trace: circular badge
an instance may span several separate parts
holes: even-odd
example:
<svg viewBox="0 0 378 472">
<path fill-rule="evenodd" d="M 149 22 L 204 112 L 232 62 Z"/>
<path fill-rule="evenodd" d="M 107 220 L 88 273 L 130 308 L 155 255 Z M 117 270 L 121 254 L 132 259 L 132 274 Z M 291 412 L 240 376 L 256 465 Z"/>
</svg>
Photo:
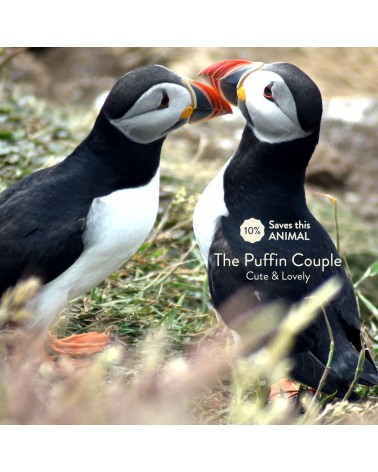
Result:
<svg viewBox="0 0 378 472">
<path fill-rule="evenodd" d="M 259 219 L 251 218 L 244 221 L 240 227 L 240 234 L 243 239 L 248 242 L 253 243 L 260 241 L 263 237 L 265 233 L 265 227 Z"/>
</svg>

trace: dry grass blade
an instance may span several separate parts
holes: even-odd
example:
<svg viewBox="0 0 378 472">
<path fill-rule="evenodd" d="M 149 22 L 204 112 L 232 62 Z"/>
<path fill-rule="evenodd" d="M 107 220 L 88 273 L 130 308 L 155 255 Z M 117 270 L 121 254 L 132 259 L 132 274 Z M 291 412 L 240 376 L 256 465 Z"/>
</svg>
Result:
<svg viewBox="0 0 378 472">
<path fill-rule="evenodd" d="M 273 365 L 288 353 L 297 334 L 304 330 L 311 322 L 318 313 L 322 306 L 328 303 L 334 298 L 339 291 L 341 286 L 337 279 L 330 279 L 308 297 L 305 298 L 302 302 L 291 309 L 288 315 L 282 323 L 277 334 L 268 347 L 270 362 Z"/>
<path fill-rule="evenodd" d="M 342 401 L 347 401 L 347 400 L 350 396 L 356 387 L 359 379 L 363 371 L 363 366 L 365 359 L 365 347 L 364 349 L 365 342 L 361 333 L 360 334 L 361 349 L 360 351 L 354 379 L 343 399 Z"/>
<path fill-rule="evenodd" d="M 334 208 L 334 217 L 336 236 L 336 246 L 337 252 L 341 253 L 340 252 L 340 237 L 339 226 L 338 217 L 337 202 L 337 198 L 329 194 L 327 194 L 319 192 L 314 192 L 314 194 L 324 197 L 325 197 L 333 204 Z"/>
<path fill-rule="evenodd" d="M 288 314 L 278 326 L 274 323 L 271 329 L 274 334 L 264 348 L 246 360 L 238 361 L 234 371 L 233 394 L 231 401 L 229 416 L 229 423 L 266 424 L 284 424 L 296 422 L 293 402 L 286 398 L 279 398 L 266 406 L 266 389 L 263 385 L 268 386 L 287 376 L 290 366 L 285 358 L 290 351 L 298 333 L 305 329 L 319 313 L 323 306 L 335 297 L 340 288 L 340 283 L 335 279 L 331 279 L 314 292 L 300 303 L 292 308 Z M 267 308 L 258 314 L 262 321 L 266 320 L 267 316 L 271 314 L 271 308 Z M 258 338 L 254 337 L 251 341 L 244 340 L 244 344 L 250 346 L 254 344 L 258 345 Z M 267 329 L 257 331 L 264 337 L 267 333 Z M 248 330 L 253 334 L 255 330 Z M 256 325 L 258 320 L 253 320 Z"/>
<path fill-rule="evenodd" d="M 328 376 L 333 358 L 334 352 L 334 338 L 330 324 L 324 306 L 322 306 L 322 309 L 327 328 L 330 340 L 330 345 L 328 358 L 327 363 L 325 369 L 321 378 L 317 389 L 314 395 L 310 408 L 313 406 L 316 400 L 320 395 L 324 384 Z"/>
</svg>

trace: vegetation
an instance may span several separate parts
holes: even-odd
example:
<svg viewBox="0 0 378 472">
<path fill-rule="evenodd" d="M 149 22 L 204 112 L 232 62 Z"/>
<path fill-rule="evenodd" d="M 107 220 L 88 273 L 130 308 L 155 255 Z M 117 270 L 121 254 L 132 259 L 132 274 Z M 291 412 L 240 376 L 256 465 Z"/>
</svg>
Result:
<svg viewBox="0 0 378 472">
<path fill-rule="evenodd" d="M 250 360 L 238 358 L 231 336 L 211 306 L 206 280 L 206 271 L 192 232 L 192 213 L 200 186 L 208 180 L 209 164 L 201 175 L 201 163 L 177 156 L 168 143 L 164 146 L 161 206 L 153 234 L 126 265 L 89 293 L 69 305 L 52 330 L 60 336 L 94 330 L 105 330 L 115 339 L 108 349 L 90 361 L 41 356 L 45 340 L 28 340 L 22 329 L 4 329 L 0 335 L 0 423 L 9 424 L 238 424 L 376 424 L 378 420 L 377 400 L 378 388 L 357 388 L 364 401 L 355 405 L 320 396 L 319 402 L 304 388 L 299 403 L 283 397 L 268 403 L 265 386 L 285 376 L 290 366 L 285 357 L 297 332 L 309 323 L 319 307 L 338 290 L 333 281 L 320 289 L 314 301 L 305 300 L 289 314 L 288 319 L 277 329 L 274 307 L 258 316 L 251 328 L 253 346 L 265 332 L 272 332 L 272 340 L 265 350 Z M 0 92 L 0 190 L 30 172 L 66 156 L 84 136 L 93 120 L 94 112 L 48 104 L 5 84 Z M 370 260 L 349 262 L 372 349 L 378 349 L 378 321 L 377 294 L 370 283 L 378 274 L 378 264 L 370 254 Z M 325 198 L 309 195 L 310 205 L 333 235 L 340 240 L 342 254 L 348 255 L 348 249 L 359 241 L 362 226 L 353 227 L 347 207 L 338 211 L 340 235 L 336 235 L 333 207 Z M 23 303 L 37 287 L 31 281 L 4 295 L 0 313 L 0 324 L 16 323 L 24 316 Z M 352 222 L 360 222 L 354 214 Z M 342 231 L 346 226 L 349 230 L 347 235 Z"/>
</svg>

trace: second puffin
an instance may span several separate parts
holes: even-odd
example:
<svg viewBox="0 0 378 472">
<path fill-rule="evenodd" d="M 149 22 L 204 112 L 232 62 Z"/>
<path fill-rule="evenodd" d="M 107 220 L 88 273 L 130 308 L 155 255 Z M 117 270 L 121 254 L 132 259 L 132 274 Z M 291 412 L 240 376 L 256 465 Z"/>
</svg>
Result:
<svg viewBox="0 0 378 472">
<path fill-rule="evenodd" d="M 353 287 L 341 263 L 340 257 L 329 235 L 307 208 L 304 186 L 306 168 L 318 142 L 322 112 L 322 99 L 318 87 L 305 73 L 295 66 L 287 63 L 266 64 L 239 60 L 220 61 L 200 73 L 231 103 L 238 106 L 246 121 L 241 141 L 235 153 L 201 195 L 194 213 L 194 229 L 197 241 L 208 268 L 210 290 L 215 306 L 221 313 L 227 325 L 243 337 L 243 327 L 238 316 L 254 308 L 277 300 L 289 305 L 299 301 L 333 276 L 337 276 L 342 283 L 342 288 L 336 299 L 325 308 L 334 338 L 335 348 L 330 372 L 323 387 L 324 392 L 344 396 L 354 378 L 361 346 L 360 336 L 361 326 Z M 291 354 L 293 363 L 292 378 L 317 389 L 328 359 L 330 341 L 324 317 L 319 315 L 312 324 L 298 336 Z M 366 356 L 359 382 L 365 385 L 378 384 L 378 374 L 372 357 L 366 349 Z M 242 289 L 248 294 L 240 311 L 222 310 L 222 306 Z"/>
</svg>

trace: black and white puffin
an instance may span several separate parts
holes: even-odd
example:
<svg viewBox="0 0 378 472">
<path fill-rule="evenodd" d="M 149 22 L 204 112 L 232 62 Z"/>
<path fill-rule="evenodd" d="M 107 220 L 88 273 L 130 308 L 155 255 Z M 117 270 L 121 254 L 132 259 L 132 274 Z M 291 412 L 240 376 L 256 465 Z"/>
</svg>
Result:
<svg viewBox="0 0 378 472">
<path fill-rule="evenodd" d="M 304 185 L 306 168 L 318 142 L 322 112 L 322 99 L 319 89 L 309 76 L 295 66 L 287 63 L 266 63 L 241 60 L 225 60 L 204 69 L 201 73 L 222 96 L 232 104 L 238 106 L 246 122 L 240 143 L 235 153 L 202 193 L 195 208 L 193 225 L 196 238 L 208 270 L 210 291 L 216 308 L 223 314 L 225 323 L 243 337 L 243 329 L 237 313 L 220 308 L 243 288 L 243 295 L 240 312 L 274 301 L 282 301 L 288 306 L 300 300 L 334 275 L 342 281 L 342 288 L 338 296 L 325 308 L 334 338 L 335 348 L 330 371 L 322 392 L 344 396 L 354 378 L 361 345 L 360 337 L 361 325 L 353 287 L 341 263 L 340 257 L 329 235 L 307 208 Z M 320 313 L 313 323 L 299 335 L 291 354 L 293 365 L 291 374 L 293 379 L 317 389 L 329 356 L 330 339 L 324 317 Z M 369 385 L 378 384 L 377 368 L 365 345 L 366 355 L 359 383 Z M 257 223 L 251 229 L 258 233 L 254 241 L 245 241 L 240 232 L 251 218 Z M 292 240 L 276 240 L 277 228 L 284 228 L 294 235 Z M 279 273 L 279 280 L 274 280 L 273 272 Z M 230 265 L 229 260 L 239 261 Z"/>
<path fill-rule="evenodd" d="M 183 78 L 163 66 L 152 65 L 132 70 L 118 80 L 110 92 L 87 138 L 65 159 L 58 165 L 32 173 L 4 191 L 0 196 L 0 295 L 20 280 L 34 275 L 40 279 L 43 286 L 27 306 L 34 315 L 30 327 L 41 331 L 49 325 L 68 302 L 100 283 L 104 278 L 118 269 L 135 253 L 151 231 L 158 211 L 159 193 L 159 169 L 161 148 L 167 134 L 187 123 L 193 123 L 231 112 L 231 106 L 208 85 Z"/>
</svg>

